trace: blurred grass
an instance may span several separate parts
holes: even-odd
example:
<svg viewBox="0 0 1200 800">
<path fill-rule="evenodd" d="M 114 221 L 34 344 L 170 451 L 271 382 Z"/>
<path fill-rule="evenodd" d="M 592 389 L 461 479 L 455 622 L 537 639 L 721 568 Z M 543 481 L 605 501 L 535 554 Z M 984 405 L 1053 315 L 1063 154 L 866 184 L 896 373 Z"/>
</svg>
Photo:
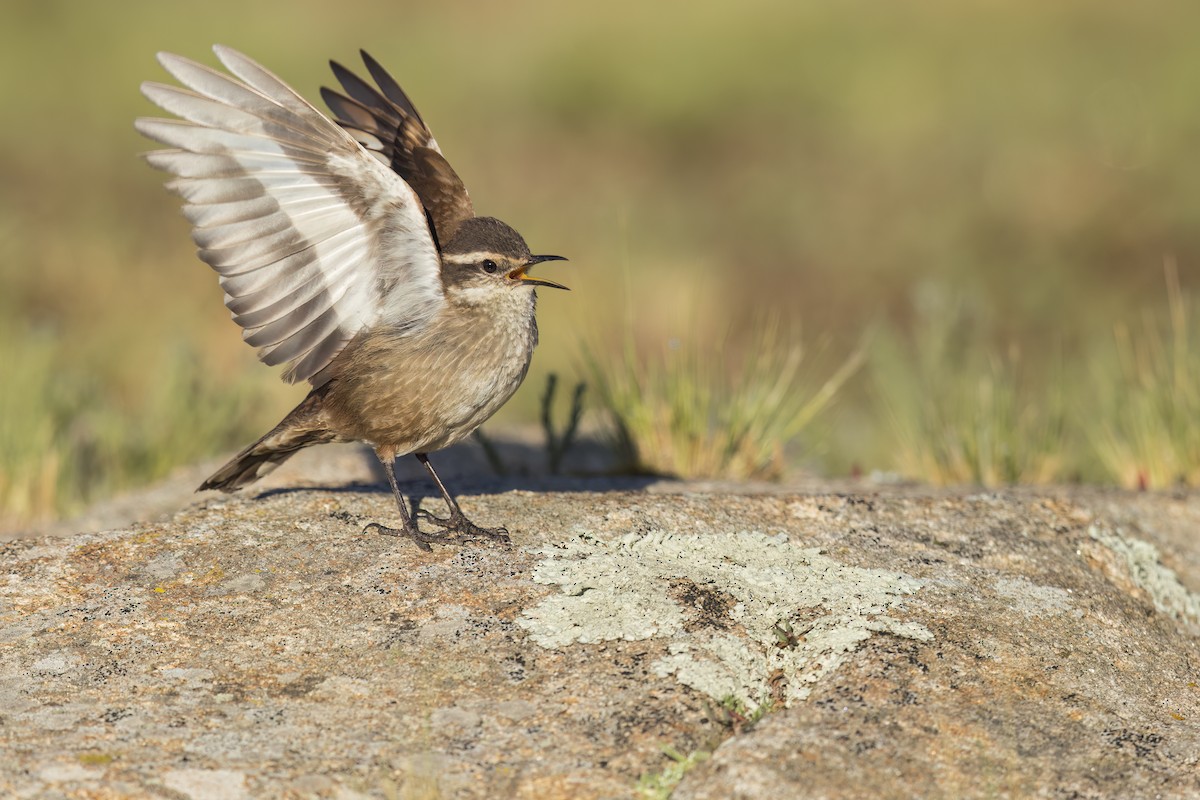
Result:
<svg viewBox="0 0 1200 800">
<path fill-rule="evenodd" d="M 557 274 L 576 291 L 541 303 L 542 343 L 529 384 L 493 425 L 537 418 L 537 392 L 549 371 L 570 377 L 579 339 L 607 341 L 612 354 L 623 352 L 621 263 L 630 263 L 640 352 L 659 352 L 667 342 L 748 330 L 768 311 L 830 339 L 832 363 L 851 357 L 865 329 L 876 330 L 870 368 L 841 388 L 825 441 L 812 441 L 828 471 L 901 470 L 927 480 L 1093 480 L 1157 486 L 1195 478 L 1196 451 L 1174 443 L 1191 430 L 1182 411 L 1195 393 L 1196 326 L 1173 328 L 1200 278 L 1200 102 L 1193 76 L 1200 71 L 1200 6 L 1183 2 L 936 0 L 810 2 L 553 4 L 546 0 L 407 5 L 365 0 L 206 4 L 12 0 L 0 30 L 0 91 L 9 124 L 0 127 L 0 359 L 2 524 L 66 512 L 117 488 L 151 479 L 176 464 L 243 443 L 296 402 L 303 390 L 277 384 L 239 341 L 210 272 L 195 259 L 176 203 L 135 155 L 147 147 L 131 129 L 132 117 L 153 111 L 135 90 L 141 79 L 163 79 L 152 54 L 162 48 L 210 61 L 209 44 L 226 42 L 263 61 L 311 99 L 327 77 L 326 56 L 351 62 L 362 45 L 402 79 L 470 188 L 478 210 L 507 219 L 537 248 L 573 257 Z M 932 295 L 970 320 L 969 352 L 942 357 L 924 306 Z M 1161 263 L 1167 255 L 1178 263 L 1179 301 L 1164 302 Z M 728 352 L 744 351 L 750 341 L 721 342 Z"/>
<path fill-rule="evenodd" d="M 660 352 L 648 353 L 638 347 L 630 330 L 623 351 L 603 353 L 595 347 L 585 349 L 586 374 L 611 422 L 611 442 L 622 461 L 633 471 L 692 478 L 720 478 L 736 480 L 778 480 L 786 473 L 785 448 L 808 431 L 814 420 L 830 406 L 836 394 L 862 363 L 862 350 L 855 352 L 841 364 L 827 370 L 813 369 L 802 339 L 773 317 L 759 323 L 743 351 L 730 353 L 720 341 L 711 345 L 700 332 L 686 340 L 673 340 Z"/>
<path fill-rule="evenodd" d="M 104 382 L 114 376 L 66 366 L 69 359 L 50 336 L 9 350 L 10 337 L 0 342 L 0 359 L 22 374 L 21 391 L 0 391 L 0 449 L 4 468 L 0 470 L 0 501 L 9 520 L 34 521 L 77 510 L 86 502 L 166 475 L 172 468 L 241 444 L 266 424 L 253 409 L 264 393 L 246 381 L 234 382 L 211 374 L 198 355 L 183 348 L 164 348 L 154 362 L 142 364 L 149 379 L 128 404 L 98 403 L 112 387 Z"/>
<path fill-rule="evenodd" d="M 1079 450 L 1073 437 L 1079 434 L 1069 423 L 1069 404 L 1082 399 L 1081 392 L 1070 391 L 1060 363 L 1055 363 L 1053 346 L 1032 359 L 1015 345 L 1002 352 L 990 349 L 970 327 L 969 321 L 950 308 L 906 339 L 895 335 L 878 337 L 870 367 L 881 410 L 885 411 L 895 443 L 889 468 L 902 475 L 941 485 L 970 484 L 993 486 L 1020 483 L 1052 483 L 1077 478 Z"/>
<path fill-rule="evenodd" d="M 1200 332 L 1196 328 L 1194 299 L 1182 292 L 1175 263 L 1168 261 L 1166 268 L 1167 315 L 1146 314 L 1136 329 L 1123 321 L 1116 324 L 1110 352 L 1093 361 L 1092 396 L 1100 413 L 1088 430 L 1100 461 L 1109 477 L 1126 486 L 1142 488 L 1177 485 L 1200 486 Z"/>
</svg>

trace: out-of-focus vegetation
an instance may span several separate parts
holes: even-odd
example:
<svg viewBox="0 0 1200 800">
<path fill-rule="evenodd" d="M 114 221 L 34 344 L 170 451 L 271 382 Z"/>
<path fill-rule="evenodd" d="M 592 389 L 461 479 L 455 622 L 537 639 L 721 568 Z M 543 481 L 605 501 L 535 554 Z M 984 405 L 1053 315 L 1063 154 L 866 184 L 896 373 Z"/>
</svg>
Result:
<svg viewBox="0 0 1200 800">
<path fill-rule="evenodd" d="M 1113 343 L 1096 354 L 1091 379 L 1091 401 L 1086 407 L 1096 414 L 1080 426 L 1090 436 L 1104 473 L 1124 485 L 1144 487 L 1184 483 L 1191 486 L 1200 486 L 1200 337 L 1191 299 L 1183 295 L 1173 263 L 1167 269 L 1169 314 L 1147 313 L 1135 327 L 1121 321 L 1115 328 Z"/>
<path fill-rule="evenodd" d="M 953 310 L 948 309 L 937 325 L 917 330 L 910 341 L 903 342 L 885 337 L 875 346 L 872 368 L 873 385 L 895 441 L 891 468 L 901 474 L 940 484 L 979 484 L 991 486 L 1015 483 L 1043 483 L 1065 480 L 1076 465 L 1067 461 L 1079 452 L 1073 448 L 1068 427 L 1065 377 L 1061 371 L 1046 373 L 1057 368 L 1052 351 L 1029 358 L 1016 345 L 999 352 L 963 333 Z"/>
<path fill-rule="evenodd" d="M 152 56 L 162 48 L 214 63 L 207 48 L 217 40 L 249 52 L 314 101 L 329 57 L 352 63 L 361 45 L 387 65 L 408 89 L 471 190 L 477 209 L 512 222 L 537 249 L 572 256 L 555 274 L 576 291 L 541 302 L 543 341 L 527 388 L 492 427 L 537 416 L 537 394 L 549 370 L 570 376 L 583 339 L 624 353 L 626 305 L 634 309 L 636 352 L 658 353 L 675 339 L 697 352 L 746 352 L 757 320 L 770 312 L 830 343 L 829 364 L 845 363 L 872 329 L 870 363 L 840 390 L 825 426 L 805 429 L 798 443 L 830 474 L 879 469 L 937 481 L 1088 480 L 1157 487 L 1197 478 L 1197 327 L 1190 299 L 1200 283 L 1200 94 L 1194 76 L 1200 73 L 1200 5 L 1184 2 L 942 0 L 822 3 L 769 0 L 562 5 L 540 0 L 412 5 L 372 0 L 187 4 L 136 0 L 120 4 L 14 0 L 0 33 L 0 328 L 0 517 L 5 524 L 72 511 L 97 496 L 159 476 L 176 464 L 237 446 L 275 421 L 303 392 L 272 380 L 237 337 L 211 273 L 194 258 L 177 202 L 135 155 L 148 147 L 131 129 L 133 116 L 155 112 L 136 92 L 141 79 L 164 79 Z M 1177 263 L 1177 281 L 1164 285 L 1163 259 Z"/>
<path fill-rule="evenodd" d="M 769 318 L 758 325 L 753 336 L 740 352 L 730 352 L 722 345 L 703 347 L 701 335 L 669 340 L 658 352 L 648 353 L 637 345 L 631 332 L 622 349 L 588 347 L 585 355 L 588 376 L 612 422 L 611 440 L 622 462 L 635 471 L 695 478 L 778 480 L 786 472 L 785 446 L 804 434 L 862 363 L 863 350 L 856 351 L 837 367 L 814 368 L 798 335 L 788 334 L 777 318 Z"/>
</svg>

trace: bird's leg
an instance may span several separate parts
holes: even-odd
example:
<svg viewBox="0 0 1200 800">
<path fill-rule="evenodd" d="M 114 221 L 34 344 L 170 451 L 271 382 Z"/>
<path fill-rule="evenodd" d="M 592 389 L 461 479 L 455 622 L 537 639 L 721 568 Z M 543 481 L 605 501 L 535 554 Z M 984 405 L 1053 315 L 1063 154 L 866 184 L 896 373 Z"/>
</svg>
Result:
<svg viewBox="0 0 1200 800">
<path fill-rule="evenodd" d="M 416 457 L 428 471 L 441 492 L 449 510 L 448 518 L 439 518 L 425 511 L 417 511 L 416 516 L 444 529 L 458 533 L 464 537 L 493 539 L 505 543 L 510 543 L 509 533 L 506 528 L 500 527 L 494 529 L 484 528 L 476 525 L 465 516 L 458 504 L 448 491 L 438 476 L 425 453 L 415 453 Z"/>
<path fill-rule="evenodd" d="M 376 453 L 383 466 L 397 504 L 403 523 L 401 528 L 392 528 L 376 523 L 370 523 L 363 530 L 364 534 L 373 530 L 383 535 L 408 537 L 422 550 L 431 551 L 430 543 L 451 543 L 453 539 L 443 534 L 428 534 L 421 531 L 414 516 L 410 514 L 398 485 L 394 471 L 394 455 L 377 450 Z"/>
</svg>

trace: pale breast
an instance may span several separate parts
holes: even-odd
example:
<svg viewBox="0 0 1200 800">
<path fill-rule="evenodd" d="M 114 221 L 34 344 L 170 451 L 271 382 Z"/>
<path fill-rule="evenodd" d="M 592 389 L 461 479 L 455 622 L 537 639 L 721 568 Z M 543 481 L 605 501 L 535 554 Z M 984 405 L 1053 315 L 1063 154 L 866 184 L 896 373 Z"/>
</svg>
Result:
<svg viewBox="0 0 1200 800">
<path fill-rule="evenodd" d="M 532 301 L 525 292 L 514 292 L 512 299 L 517 302 L 490 305 L 485 313 L 469 308 L 450 309 L 421 333 L 404 335 L 383 329 L 369 332 L 344 353 L 345 360 L 328 393 L 325 405 L 331 428 L 346 437 L 395 448 L 398 454 L 435 451 L 464 439 L 489 418 L 514 394 L 526 375 L 537 336 Z"/>
</svg>

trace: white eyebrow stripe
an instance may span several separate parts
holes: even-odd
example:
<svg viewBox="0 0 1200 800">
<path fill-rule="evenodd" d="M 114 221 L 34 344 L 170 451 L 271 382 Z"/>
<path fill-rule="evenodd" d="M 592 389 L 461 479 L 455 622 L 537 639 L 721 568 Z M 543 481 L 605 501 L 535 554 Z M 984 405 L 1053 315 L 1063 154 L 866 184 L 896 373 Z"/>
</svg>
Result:
<svg viewBox="0 0 1200 800">
<path fill-rule="evenodd" d="M 461 265 L 475 264 L 487 259 L 498 261 L 507 261 L 512 260 L 511 256 L 505 255 L 490 251 L 475 251 L 475 252 L 464 254 L 443 254 L 442 261 L 446 263 Z"/>
</svg>

